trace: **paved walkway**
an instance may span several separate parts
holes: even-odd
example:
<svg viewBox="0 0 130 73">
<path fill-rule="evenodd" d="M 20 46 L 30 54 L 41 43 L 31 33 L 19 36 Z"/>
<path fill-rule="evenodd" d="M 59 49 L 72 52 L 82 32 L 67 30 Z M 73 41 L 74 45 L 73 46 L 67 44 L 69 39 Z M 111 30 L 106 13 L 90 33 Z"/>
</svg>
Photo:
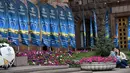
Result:
<svg viewBox="0 0 130 73">
<path fill-rule="evenodd" d="M 130 73 L 130 68 L 123 69 L 117 68 L 111 71 L 95 71 L 92 73 Z"/>
<path fill-rule="evenodd" d="M 5 70 L 0 68 L 0 73 L 130 73 L 130 68 L 123 69 L 117 68 L 111 71 L 80 71 L 80 68 L 68 68 L 68 66 L 24 66 L 20 67 L 14 67 L 10 68 L 7 70 Z"/>
</svg>

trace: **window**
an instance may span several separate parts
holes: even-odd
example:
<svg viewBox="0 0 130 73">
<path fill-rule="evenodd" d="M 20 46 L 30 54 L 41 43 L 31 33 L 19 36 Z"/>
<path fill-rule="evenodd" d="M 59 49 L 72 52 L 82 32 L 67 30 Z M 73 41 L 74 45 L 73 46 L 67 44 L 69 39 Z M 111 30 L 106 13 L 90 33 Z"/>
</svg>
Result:
<svg viewBox="0 0 130 73">
<path fill-rule="evenodd" d="M 122 24 L 125 25 L 125 23 Z"/>
<path fill-rule="evenodd" d="M 122 31 L 122 29 L 118 30 L 121 31 Z"/>
<path fill-rule="evenodd" d="M 122 37 L 120 37 L 120 40 L 122 40 Z"/>
<path fill-rule="evenodd" d="M 119 23 L 119 26 L 121 26 L 121 23 Z"/>
<path fill-rule="evenodd" d="M 118 20 L 121 21 L 121 19 Z"/>
<path fill-rule="evenodd" d="M 120 33 L 120 36 L 122 36 L 122 33 Z"/>
</svg>

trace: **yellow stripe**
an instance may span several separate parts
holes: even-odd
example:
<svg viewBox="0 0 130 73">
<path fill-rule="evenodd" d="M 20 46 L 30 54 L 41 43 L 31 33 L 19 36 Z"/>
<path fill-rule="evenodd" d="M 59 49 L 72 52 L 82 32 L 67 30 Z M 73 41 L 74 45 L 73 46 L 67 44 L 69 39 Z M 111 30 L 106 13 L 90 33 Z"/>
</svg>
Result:
<svg viewBox="0 0 130 73">
<path fill-rule="evenodd" d="M 69 34 L 61 33 L 61 35 L 67 37 L 68 35 Z"/>
<path fill-rule="evenodd" d="M 89 35 L 92 37 L 93 37 L 93 34 Z"/>
<path fill-rule="evenodd" d="M 18 30 L 16 30 L 9 28 L 9 32 L 11 32 L 17 34 L 18 34 Z"/>
<path fill-rule="evenodd" d="M 75 34 L 69 33 L 69 36 L 74 37 L 75 37 Z"/>
<path fill-rule="evenodd" d="M 38 35 L 40 35 L 40 32 L 35 32 L 37 31 L 30 30 L 31 33 Z"/>
<path fill-rule="evenodd" d="M 86 36 L 86 32 L 84 32 L 84 36 Z"/>
<path fill-rule="evenodd" d="M 58 36 L 58 33 L 53 32 L 52 35 L 57 36 Z"/>
<path fill-rule="evenodd" d="M 2 29 L 1 27 L 0 31 L 4 33 L 7 33 L 8 31 L 8 29 Z"/>
<path fill-rule="evenodd" d="M 42 31 L 42 34 L 50 36 L 48 35 L 51 35 L 51 33 L 49 32 Z"/>
<path fill-rule="evenodd" d="M 128 40 L 130 40 L 130 37 L 128 37 Z"/>
<path fill-rule="evenodd" d="M 20 30 L 20 33 L 24 34 L 28 34 L 28 31 L 22 30 Z"/>
</svg>

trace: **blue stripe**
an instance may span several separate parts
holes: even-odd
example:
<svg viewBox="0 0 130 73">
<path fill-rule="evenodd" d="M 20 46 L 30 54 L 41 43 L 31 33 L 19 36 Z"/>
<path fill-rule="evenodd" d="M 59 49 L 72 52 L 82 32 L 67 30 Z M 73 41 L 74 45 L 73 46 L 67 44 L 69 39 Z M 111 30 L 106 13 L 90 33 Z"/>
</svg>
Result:
<svg viewBox="0 0 130 73">
<path fill-rule="evenodd" d="M 0 0 L 1 5 L 0 8 L 0 35 L 4 38 L 8 38 L 8 32 L 7 34 L 8 30 L 7 31 L 8 28 L 7 19 L 6 15 L 7 17 L 7 6 L 5 4 L 5 0 Z"/>
<path fill-rule="evenodd" d="M 26 7 L 24 3 L 20 1 L 17 2 L 18 6 L 17 5 L 18 9 L 18 15 L 19 21 L 18 19 L 19 23 L 19 26 L 20 34 L 22 42 L 22 44 L 27 45 L 28 47 L 29 43 L 29 41 L 28 30 L 29 32 L 28 27 L 28 12 Z"/>
<path fill-rule="evenodd" d="M 105 28 L 106 30 L 105 37 L 108 38 L 110 37 L 110 33 L 109 30 L 110 32 L 109 28 L 108 17 L 109 19 L 108 15 L 109 17 L 108 11 L 106 11 L 105 20 Z"/>
<path fill-rule="evenodd" d="M 48 6 L 49 6 L 47 3 L 45 4 L 39 4 L 40 12 L 40 23 L 42 27 L 42 44 L 48 47 L 51 47 L 50 41 L 51 43 L 50 32 L 50 17 L 49 12 L 50 14 L 49 10 Z"/>
<path fill-rule="evenodd" d="M 61 7 L 59 6 L 57 6 L 59 18 L 60 30 L 60 42 L 62 47 L 64 48 L 68 48 L 68 28 L 66 16 L 65 10 Z M 65 34 L 65 35 L 64 36 L 64 34 Z"/>
<path fill-rule="evenodd" d="M 6 0 L 7 6 L 7 10 L 8 10 L 7 14 L 8 20 L 7 18 L 8 22 L 7 20 L 8 24 L 8 28 L 9 30 L 8 35 L 8 39 L 13 42 L 11 43 L 14 45 L 19 45 L 19 38 L 18 29 L 19 31 L 18 20 L 17 12 L 16 3 L 15 5 L 14 1 L 8 0 Z"/>
<path fill-rule="evenodd" d="M 69 38 L 69 42 L 71 47 L 76 48 L 75 34 L 75 28 L 74 19 L 71 9 L 68 7 L 66 7 L 67 18 L 68 26 L 68 30 Z"/>
<path fill-rule="evenodd" d="M 27 2 L 28 6 L 29 20 L 31 33 L 31 40 L 33 45 L 40 46 L 41 45 L 40 36 L 40 29 L 39 25 L 38 21 L 39 23 L 38 16 L 38 10 L 36 6 L 32 3 L 28 1 Z"/>
<path fill-rule="evenodd" d="M 93 34 L 92 21 L 92 17 L 90 17 L 90 46 L 93 47 L 94 45 L 94 39 Z"/>
</svg>

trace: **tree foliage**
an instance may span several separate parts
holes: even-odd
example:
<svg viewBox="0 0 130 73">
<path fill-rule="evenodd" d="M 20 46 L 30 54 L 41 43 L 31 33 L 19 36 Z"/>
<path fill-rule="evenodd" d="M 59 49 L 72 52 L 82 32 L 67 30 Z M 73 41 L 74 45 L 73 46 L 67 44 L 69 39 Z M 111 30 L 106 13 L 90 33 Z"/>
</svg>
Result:
<svg viewBox="0 0 130 73">
<path fill-rule="evenodd" d="M 114 46 L 114 45 L 111 38 L 106 38 L 105 35 L 105 30 L 103 25 L 102 27 L 98 33 L 98 37 L 94 40 L 96 40 L 95 46 L 94 46 L 96 50 L 96 54 L 104 57 L 109 56 L 110 52 Z"/>
</svg>

